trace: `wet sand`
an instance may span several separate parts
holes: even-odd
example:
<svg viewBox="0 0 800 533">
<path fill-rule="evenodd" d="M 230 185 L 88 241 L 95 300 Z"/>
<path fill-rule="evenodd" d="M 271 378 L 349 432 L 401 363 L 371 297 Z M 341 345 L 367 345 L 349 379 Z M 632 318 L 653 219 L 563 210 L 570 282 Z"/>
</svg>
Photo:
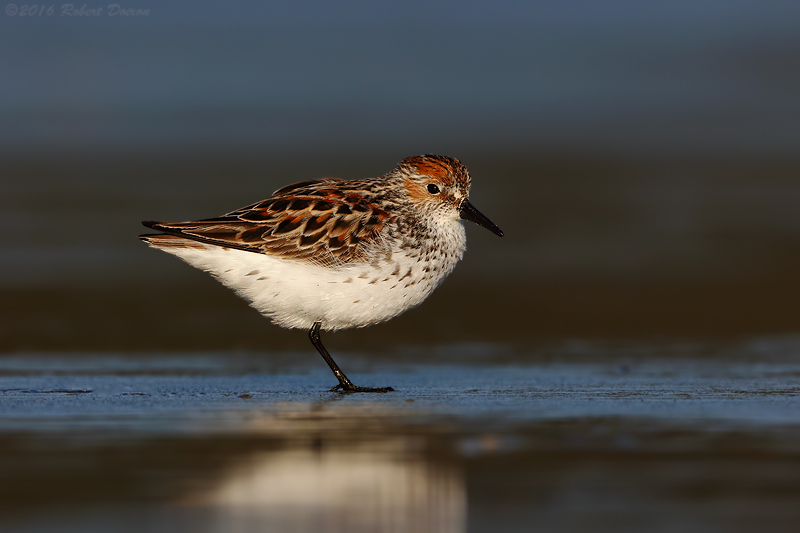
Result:
<svg viewBox="0 0 800 533">
<path fill-rule="evenodd" d="M 0 472 L 0 528 L 4 531 L 475 531 L 792 531 L 800 516 L 800 364 L 796 360 L 797 338 L 757 339 L 713 350 L 705 344 L 647 345 L 561 344 L 531 355 L 528 363 L 485 363 L 508 356 L 508 348 L 485 346 L 452 347 L 431 351 L 433 363 L 420 363 L 409 353 L 405 364 L 380 362 L 345 353 L 339 360 L 357 384 L 395 387 L 397 392 L 383 395 L 344 395 L 325 391 L 334 380 L 318 360 L 297 354 L 169 354 L 142 356 L 104 354 L 18 355 L 0 359 Z"/>
</svg>

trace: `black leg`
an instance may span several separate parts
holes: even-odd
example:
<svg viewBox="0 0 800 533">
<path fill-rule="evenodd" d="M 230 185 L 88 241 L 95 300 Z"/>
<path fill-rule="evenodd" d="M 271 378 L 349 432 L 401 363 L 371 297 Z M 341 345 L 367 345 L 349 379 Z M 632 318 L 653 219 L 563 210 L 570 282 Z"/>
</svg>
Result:
<svg viewBox="0 0 800 533">
<path fill-rule="evenodd" d="M 321 322 L 315 322 L 309 332 L 309 337 L 312 343 L 329 366 L 339 381 L 339 385 L 331 389 L 331 391 L 336 391 L 340 389 L 344 392 L 348 393 L 353 392 L 366 392 L 383 393 L 393 391 L 392 387 L 378 388 L 370 388 L 355 386 L 340 369 L 321 342 L 320 335 Z"/>
</svg>

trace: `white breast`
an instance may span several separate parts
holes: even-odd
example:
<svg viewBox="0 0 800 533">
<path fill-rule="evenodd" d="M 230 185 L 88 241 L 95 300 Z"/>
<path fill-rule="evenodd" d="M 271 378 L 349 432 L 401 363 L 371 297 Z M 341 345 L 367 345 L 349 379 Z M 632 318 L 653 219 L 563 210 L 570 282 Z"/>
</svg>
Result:
<svg viewBox="0 0 800 533">
<path fill-rule="evenodd" d="M 327 267 L 246 251 L 196 243 L 191 247 L 171 247 L 162 249 L 179 257 L 193 266 L 208 272 L 249 302 L 256 309 L 282 327 L 308 329 L 319 320 L 325 330 L 361 327 L 385 321 L 421 303 L 453 269 L 465 250 L 465 233 L 461 223 L 453 223 L 436 240 L 438 247 L 405 250 L 394 246 L 390 259 L 335 267 Z"/>
</svg>

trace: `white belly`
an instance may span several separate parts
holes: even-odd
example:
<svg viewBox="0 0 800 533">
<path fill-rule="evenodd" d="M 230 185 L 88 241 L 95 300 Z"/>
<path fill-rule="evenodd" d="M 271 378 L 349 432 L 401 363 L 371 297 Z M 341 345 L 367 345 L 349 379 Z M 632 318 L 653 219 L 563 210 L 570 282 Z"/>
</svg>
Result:
<svg viewBox="0 0 800 533">
<path fill-rule="evenodd" d="M 188 248 L 160 248 L 179 257 L 193 266 L 208 272 L 249 302 L 256 309 L 282 327 L 308 329 L 317 321 L 322 322 L 323 329 L 328 330 L 367 326 L 387 320 L 422 302 L 453 268 L 463 253 L 463 246 L 453 253 L 434 253 L 431 259 L 422 261 L 395 250 L 390 261 L 383 261 L 376 265 L 364 264 L 350 265 L 331 268 L 240 250 L 207 245 Z"/>
</svg>

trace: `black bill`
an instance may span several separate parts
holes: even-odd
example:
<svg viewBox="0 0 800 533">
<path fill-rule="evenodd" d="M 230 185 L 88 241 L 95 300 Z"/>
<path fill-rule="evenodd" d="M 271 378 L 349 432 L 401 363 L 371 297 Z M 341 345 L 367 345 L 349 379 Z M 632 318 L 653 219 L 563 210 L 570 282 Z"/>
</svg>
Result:
<svg viewBox="0 0 800 533">
<path fill-rule="evenodd" d="M 462 202 L 459 209 L 460 217 L 463 219 L 471 221 L 480 225 L 488 229 L 498 236 L 502 237 L 504 234 L 498 227 L 471 205 L 469 201 L 465 199 Z"/>
</svg>

